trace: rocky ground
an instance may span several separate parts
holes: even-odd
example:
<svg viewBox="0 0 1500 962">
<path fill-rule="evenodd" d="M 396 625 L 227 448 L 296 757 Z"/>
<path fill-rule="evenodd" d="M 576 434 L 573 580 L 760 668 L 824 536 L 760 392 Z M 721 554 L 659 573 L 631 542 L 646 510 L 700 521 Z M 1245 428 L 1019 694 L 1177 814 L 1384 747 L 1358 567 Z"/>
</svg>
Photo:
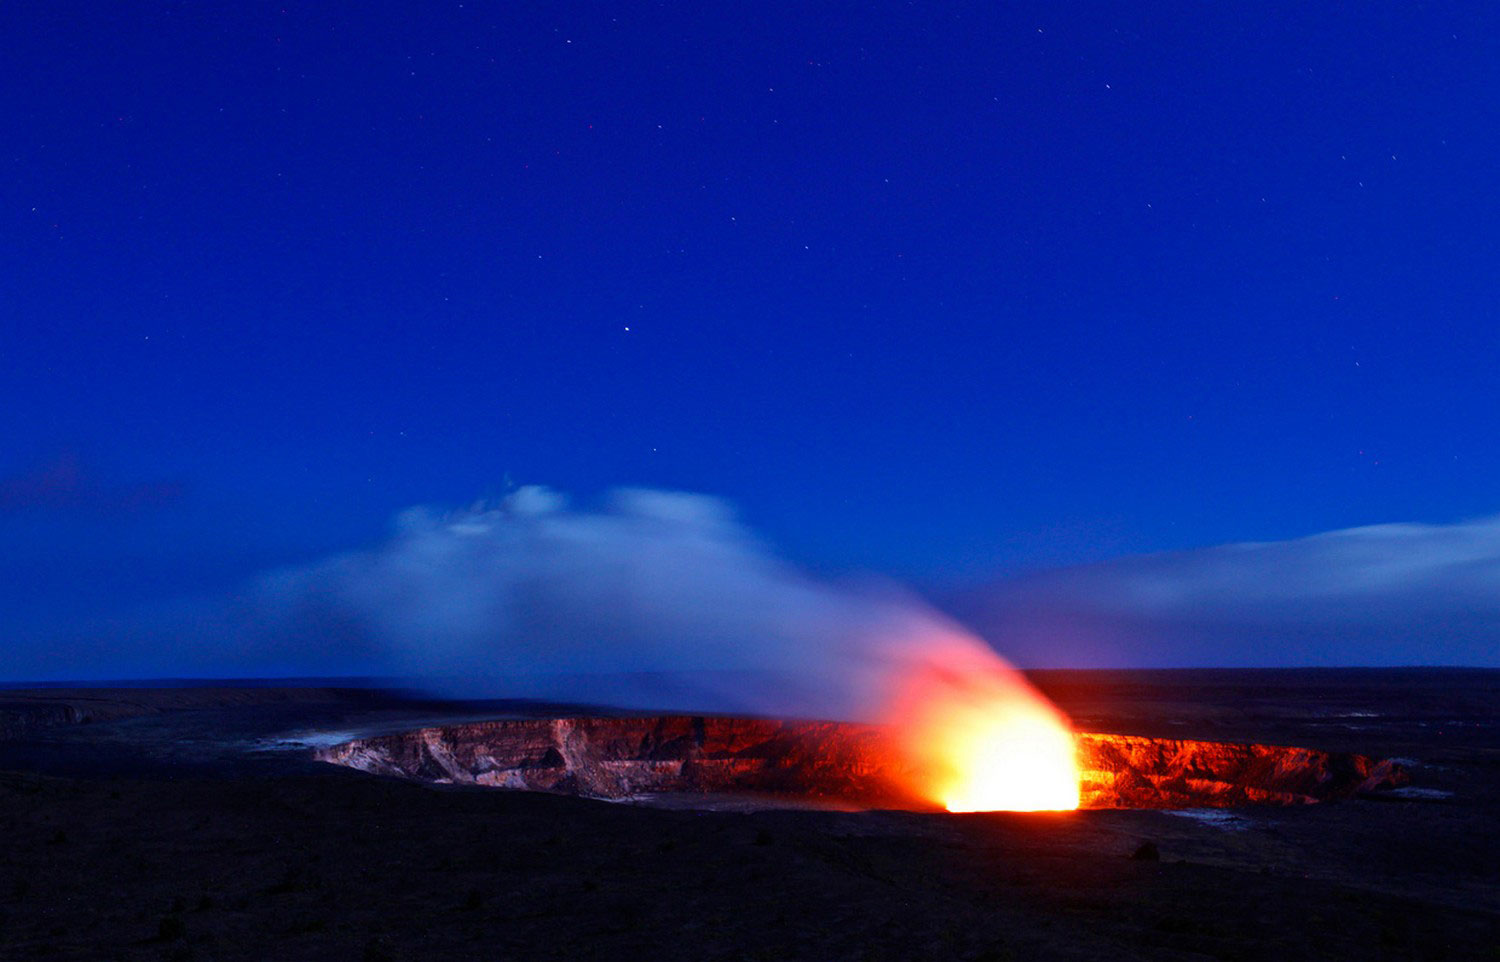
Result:
<svg viewBox="0 0 1500 962">
<path fill-rule="evenodd" d="M 310 762 L 313 747 L 345 737 L 463 717 L 554 713 L 551 706 L 417 704 L 366 692 L 198 696 L 119 695 L 149 710 L 103 714 L 91 724 L 31 724 L 0 746 L 0 959 L 80 959 L 955 959 L 1500 959 L 1500 672 L 1311 673 L 1052 674 L 1038 679 L 1085 728 L 1171 737 L 1260 741 L 1407 758 L 1414 783 L 1387 800 L 1193 812 L 1091 811 L 1057 815 L 943 815 L 890 812 L 669 810 L 548 795 L 418 785 Z M 110 694 L 69 692 L 50 698 L 110 700 Z"/>
</svg>

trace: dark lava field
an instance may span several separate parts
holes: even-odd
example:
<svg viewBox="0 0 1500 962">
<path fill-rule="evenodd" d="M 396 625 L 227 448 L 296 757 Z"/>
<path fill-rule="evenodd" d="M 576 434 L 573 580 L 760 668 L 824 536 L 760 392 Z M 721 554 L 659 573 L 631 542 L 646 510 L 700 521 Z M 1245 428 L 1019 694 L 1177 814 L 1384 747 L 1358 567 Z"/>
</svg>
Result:
<svg viewBox="0 0 1500 962">
<path fill-rule="evenodd" d="M 657 807 L 536 793 L 421 784 L 316 762 L 313 752 L 336 741 L 454 721 L 589 714 L 587 706 L 422 701 L 391 692 L 306 685 L 9 690 L 0 699 L 0 958 L 105 960 L 428 959 L 906 960 L 915 959 L 1500 959 L 1500 671 L 1422 670 L 1049 672 L 1032 675 L 1084 731 L 1299 746 L 1399 760 L 1411 784 L 1376 796 L 1289 807 L 958 815 L 886 811 Z"/>
</svg>

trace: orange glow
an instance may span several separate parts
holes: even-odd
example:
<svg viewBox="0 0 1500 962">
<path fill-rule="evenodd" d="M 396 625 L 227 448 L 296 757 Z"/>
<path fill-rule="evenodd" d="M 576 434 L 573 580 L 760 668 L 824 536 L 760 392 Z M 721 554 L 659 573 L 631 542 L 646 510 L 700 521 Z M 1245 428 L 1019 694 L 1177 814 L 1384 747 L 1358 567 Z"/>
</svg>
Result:
<svg viewBox="0 0 1500 962">
<path fill-rule="evenodd" d="M 1073 810 L 1080 805 L 1079 779 L 1074 740 L 1066 725 L 1042 712 L 1024 714 L 1002 708 L 990 714 L 977 708 L 964 713 L 946 733 L 939 733 L 936 750 L 948 776 L 931 786 L 936 799 L 951 812 Z"/>
<path fill-rule="evenodd" d="M 1079 773 L 1074 736 L 1065 717 L 1020 674 L 1001 661 L 986 657 L 930 662 L 904 680 L 891 720 L 913 773 L 914 789 L 923 797 L 953 812 L 1074 810 L 1080 805 Z"/>
</svg>

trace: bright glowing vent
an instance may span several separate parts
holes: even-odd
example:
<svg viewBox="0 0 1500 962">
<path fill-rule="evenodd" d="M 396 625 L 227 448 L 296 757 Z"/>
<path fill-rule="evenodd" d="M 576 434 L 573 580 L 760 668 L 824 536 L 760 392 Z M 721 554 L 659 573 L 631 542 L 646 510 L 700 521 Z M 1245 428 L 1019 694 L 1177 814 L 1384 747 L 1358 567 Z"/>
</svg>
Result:
<svg viewBox="0 0 1500 962">
<path fill-rule="evenodd" d="M 1066 718 L 1018 672 L 1003 663 L 977 664 L 972 662 L 957 669 L 951 662 L 939 668 L 932 663 L 908 677 L 899 694 L 890 722 L 897 730 L 916 783 L 911 787 L 921 796 L 953 812 L 1004 811 L 1054 811 L 1078 809 L 1080 802 L 1080 777 L 1075 740 Z"/>
<path fill-rule="evenodd" d="M 939 801 L 952 812 L 1071 810 L 1079 807 L 1080 798 L 1076 748 L 1071 732 L 1055 720 L 1046 717 L 1016 718 L 1003 713 L 993 718 L 976 717 L 954 727 L 952 733 L 937 735 L 942 742 L 938 747 L 950 771 L 948 779 L 934 787 Z"/>
</svg>

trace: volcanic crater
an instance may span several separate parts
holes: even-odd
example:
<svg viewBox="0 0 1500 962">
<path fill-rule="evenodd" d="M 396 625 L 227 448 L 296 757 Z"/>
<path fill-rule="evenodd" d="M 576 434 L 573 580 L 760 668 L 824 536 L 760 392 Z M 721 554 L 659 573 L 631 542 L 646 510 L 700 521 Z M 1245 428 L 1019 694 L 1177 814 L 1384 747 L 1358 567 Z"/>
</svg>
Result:
<svg viewBox="0 0 1500 962">
<path fill-rule="evenodd" d="M 909 789 L 914 780 L 892 749 L 891 731 L 874 725 L 701 715 L 648 716 L 511 719 L 447 725 L 354 739 L 318 750 L 317 759 L 367 772 L 428 782 L 559 793 L 605 799 L 650 799 L 657 796 L 760 797 L 770 800 L 934 811 L 938 806 Z M 1171 739 L 1119 734 L 1077 733 L 1081 809 L 1165 809 L 1310 804 L 1382 791 L 1408 783 L 1407 773 L 1394 761 L 1300 747 Z"/>
</svg>

